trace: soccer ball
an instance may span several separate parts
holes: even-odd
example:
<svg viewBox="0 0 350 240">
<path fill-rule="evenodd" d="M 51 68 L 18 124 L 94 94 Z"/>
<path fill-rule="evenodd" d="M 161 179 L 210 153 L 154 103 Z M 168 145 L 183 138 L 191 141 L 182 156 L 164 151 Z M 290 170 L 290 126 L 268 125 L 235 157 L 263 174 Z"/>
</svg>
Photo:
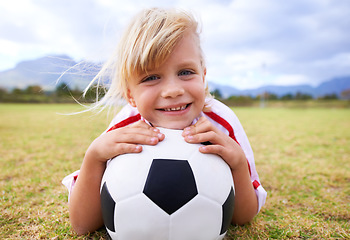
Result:
<svg viewBox="0 0 350 240">
<path fill-rule="evenodd" d="M 165 134 L 165 139 L 154 146 L 144 145 L 142 153 L 124 154 L 116 157 L 108 163 L 101 184 L 101 204 L 104 223 L 107 230 L 112 239 L 125 240 L 143 240 L 147 239 L 162 240 L 214 240 L 223 239 L 231 222 L 234 206 L 234 187 L 230 168 L 219 156 L 212 154 L 201 154 L 198 149 L 202 144 L 190 144 L 184 141 L 181 130 L 175 130 L 160 128 L 161 132 Z"/>
</svg>

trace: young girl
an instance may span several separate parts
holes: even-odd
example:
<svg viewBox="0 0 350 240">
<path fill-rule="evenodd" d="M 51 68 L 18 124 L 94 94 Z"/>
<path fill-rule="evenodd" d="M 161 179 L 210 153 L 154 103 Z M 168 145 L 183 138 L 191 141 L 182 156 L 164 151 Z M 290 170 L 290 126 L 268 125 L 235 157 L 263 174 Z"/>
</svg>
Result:
<svg viewBox="0 0 350 240">
<path fill-rule="evenodd" d="M 100 184 L 108 160 L 116 156 L 126 153 L 138 153 L 142 151 L 142 144 L 155 145 L 166 137 L 156 127 L 176 129 L 183 129 L 183 136 L 186 142 L 193 143 L 211 142 L 201 147 L 200 152 L 217 154 L 223 158 L 231 169 L 235 187 L 235 193 L 234 212 L 232 222 L 236 224 L 243 224 L 249 222 L 259 211 L 266 199 L 266 192 L 260 184 L 254 161 L 253 153 L 244 131 L 239 121 L 230 108 L 210 97 L 205 80 L 206 70 L 203 54 L 201 49 L 197 23 L 193 16 L 183 11 L 158 9 L 148 9 L 136 16 L 120 41 L 117 53 L 102 69 L 97 79 L 106 73 L 111 73 L 112 84 L 105 96 L 98 104 L 107 104 L 119 102 L 122 96 L 128 104 L 116 115 L 107 131 L 92 142 L 85 155 L 80 171 L 74 173 L 64 179 L 64 183 L 70 189 L 69 208 L 71 224 L 78 235 L 93 231 L 103 226 L 100 204 Z"/>
</svg>

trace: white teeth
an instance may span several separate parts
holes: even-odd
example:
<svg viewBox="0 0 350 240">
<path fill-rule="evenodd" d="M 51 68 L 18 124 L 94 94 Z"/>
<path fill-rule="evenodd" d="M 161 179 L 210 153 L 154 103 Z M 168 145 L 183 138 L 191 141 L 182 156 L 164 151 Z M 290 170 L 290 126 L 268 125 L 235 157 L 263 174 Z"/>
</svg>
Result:
<svg viewBox="0 0 350 240">
<path fill-rule="evenodd" d="M 179 107 L 173 108 L 165 108 L 164 111 L 178 111 L 186 109 L 187 105 L 184 105 Z"/>
</svg>

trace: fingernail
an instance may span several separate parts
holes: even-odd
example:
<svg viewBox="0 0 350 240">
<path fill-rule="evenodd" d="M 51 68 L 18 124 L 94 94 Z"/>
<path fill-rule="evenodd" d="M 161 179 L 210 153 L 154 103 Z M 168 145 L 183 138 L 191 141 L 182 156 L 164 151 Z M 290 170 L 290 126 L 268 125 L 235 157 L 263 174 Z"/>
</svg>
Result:
<svg viewBox="0 0 350 240">
<path fill-rule="evenodd" d="M 183 133 L 184 135 L 185 136 L 186 136 L 191 134 L 190 129 L 185 129 Z"/>
<path fill-rule="evenodd" d="M 186 139 L 189 141 L 191 141 L 195 138 L 191 135 L 187 135 L 189 136 L 186 136 Z"/>
<path fill-rule="evenodd" d="M 199 148 L 200 152 L 205 153 L 207 149 L 207 147 L 206 146 L 202 146 Z"/>
<path fill-rule="evenodd" d="M 138 152 L 142 150 L 142 146 L 138 145 L 136 147 L 135 145 L 135 150 Z"/>
<path fill-rule="evenodd" d="M 152 137 L 150 140 L 150 141 L 152 144 L 157 142 L 158 138 Z"/>
<path fill-rule="evenodd" d="M 163 138 L 163 134 L 162 133 L 158 133 L 158 137 L 159 139 Z"/>
</svg>

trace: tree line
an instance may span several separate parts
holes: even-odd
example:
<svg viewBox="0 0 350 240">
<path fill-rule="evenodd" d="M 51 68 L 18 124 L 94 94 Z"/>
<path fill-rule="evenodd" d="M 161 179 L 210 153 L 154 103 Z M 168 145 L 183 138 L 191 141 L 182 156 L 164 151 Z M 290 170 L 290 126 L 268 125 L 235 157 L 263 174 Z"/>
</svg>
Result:
<svg viewBox="0 0 350 240">
<path fill-rule="evenodd" d="M 44 90 L 40 85 L 32 85 L 23 89 L 17 88 L 12 89 L 11 91 L 0 87 L 0 102 L 37 103 L 69 103 L 77 101 L 85 103 L 94 102 L 98 93 L 99 98 L 103 97 L 105 90 L 101 85 L 98 89 L 95 85 L 89 89 L 83 97 L 83 91 L 78 88 L 71 89 L 66 83 L 63 82 L 58 84 L 54 90 L 48 91 Z M 214 96 L 229 105 L 244 106 L 248 106 L 258 101 L 289 101 L 293 100 L 300 101 L 310 100 L 314 97 L 309 94 L 298 92 L 295 94 L 287 94 L 280 96 L 269 92 L 265 92 L 257 96 L 239 95 L 240 96 L 234 95 L 224 98 L 219 89 L 216 89 L 210 93 Z M 330 94 L 317 98 L 319 100 L 335 100 L 339 99 L 338 94 Z M 345 99 L 350 100 L 350 89 L 342 91 L 341 95 L 341 99 Z"/>
<path fill-rule="evenodd" d="M 49 91 L 45 90 L 39 85 L 31 85 L 23 89 L 19 88 L 15 88 L 11 90 L 9 90 L 0 87 L 0 102 L 25 103 L 71 103 L 77 100 L 84 103 L 95 102 L 97 93 L 98 93 L 100 99 L 105 93 L 103 86 L 98 88 L 94 86 L 89 89 L 83 97 L 84 92 L 77 87 L 73 89 L 69 87 L 66 83 L 62 82 L 63 83 L 58 84 L 54 90 Z"/>
<path fill-rule="evenodd" d="M 318 100 L 322 101 L 333 100 L 338 100 L 342 99 L 346 100 L 350 100 L 350 89 L 342 91 L 340 98 L 337 94 L 329 94 L 319 97 L 315 99 L 312 95 L 306 93 L 298 92 L 295 94 L 290 93 L 280 96 L 276 94 L 268 92 L 264 92 L 256 96 L 244 95 L 234 95 L 224 98 L 219 89 L 216 89 L 210 93 L 216 98 L 231 106 L 250 106 L 257 102 L 278 101 L 299 101 Z"/>
</svg>

